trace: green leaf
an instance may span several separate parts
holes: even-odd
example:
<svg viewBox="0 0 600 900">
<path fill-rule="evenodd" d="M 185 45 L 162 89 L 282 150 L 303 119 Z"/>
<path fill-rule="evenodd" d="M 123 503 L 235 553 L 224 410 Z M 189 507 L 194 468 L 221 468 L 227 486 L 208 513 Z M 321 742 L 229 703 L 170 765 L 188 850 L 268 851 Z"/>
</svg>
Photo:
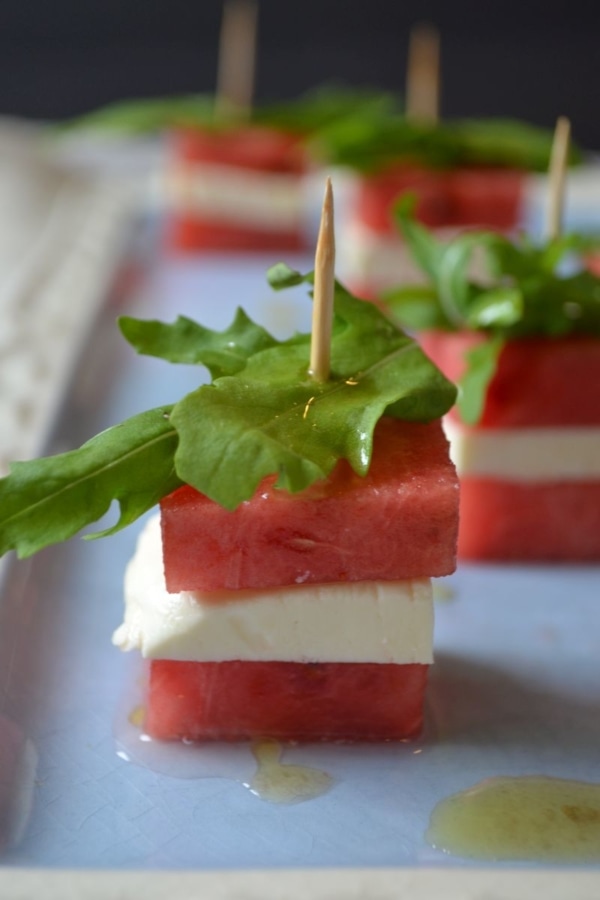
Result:
<svg viewBox="0 0 600 900">
<path fill-rule="evenodd" d="M 365 117 L 381 117 L 392 113 L 398 106 L 397 98 L 393 94 L 372 89 L 352 88 L 338 84 L 328 84 L 308 92 L 293 100 L 282 103 L 272 104 L 256 107 L 253 111 L 252 117 L 255 122 L 284 131 L 306 135 L 312 135 L 339 122 L 361 119 Z"/>
<path fill-rule="evenodd" d="M 500 335 L 505 339 L 539 335 L 591 334 L 600 336 L 600 279 L 584 268 L 586 257 L 598 244 L 598 236 L 566 235 L 538 247 L 526 236 L 511 240 L 496 233 L 483 230 L 463 233 L 444 244 L 431 235 L 426 227 L 415 222 L 406 201 L 398 208 L 399 223 L 412 254 L 430 279 L 435 298 L 428 297 L 427 323 L 422 326 L 450 329 L 470 328 Z M 395 292 L 391 291 L 390 312 L 403 323 L 410 324 L 402 315 L 402 300 L 394 301 Z M 409 296 L 413 289 L 403 285 L 400 296 Z M 570 274 L 565 274 L 565 265 L 568 261 Z"/>
<path fill-rule="evenodd" d="M 285 263 L 281 262 L 269 268 L 267 272 L 267 279 L 271 287 L 275 290 L 285 289 L 305 283 L 312 283 L 312 272 L 308 275 L 304 275 L 291 268 Z"/>
<path fill-rule="evenodd" d="M 462 383 L 458 404 L 466 420 L 473 423 L 481 412 L 484 395 L 503 341 L 530 336 L 554 337 L 575 334 L 600 336 L 600 279 L 586 268 L 588 255 L 599 247 L 598 235 L 567 234 L 540 246 L 535 245 L 528 236 L 511 239 L 486 230 L 464 232 L 444 244 L 414 219 L 410 201 L 404 199 L 396 209 L 399 225 L 413 255 L 431 281 L 426 287 L 404 285 L 387 293 L 383 299 L 391 316 L 404 325 L 421 330 L 432 329 L 477 331 L 489 338 L 474 353 Z"/>
<path fill-rule="evenodd" d="M 434 283 L 438 284 L 440 273 L 440 266 L 447 246 L 437 239 L 432 232 L 418 222 L 415 217 L 415 210 L 417 201 L 415 195 L 409 193 L 401 197 L 394 206 L 394 217 L 408 244 L 415 260 L 422 270 Z"/>
<path fill-rule="evenodd" d="M 105 514 L 115 500 L 121 508 L 117 523 L 101 533 L 110 534 L 126 526 L 183 483 L 190 483 L 229 509 L 250 497 L 264 475 L 274 475 L 280 487 L 297 492 L 328 474 L 339 459 L 344 458 L 362 475 L 369 469 L 374 425 L 382 414 L 419 422 L 441 417 L 454 402 L 456 391 L 416 345 L 373 305 L 356 299 L 336 284 L 332 345 L 332 376 L 324 385 L 309 378 L 310 335 L 298 335 L 279 343 L 239 310 L 230 328 L 215 333 L 183 318 L 170 325 L 124 318 L 121 329 L 139 350 L 178 361 L 207 364 L 215 376 L 212 384 L 201 387 L 171 407 L 163 407 L 143 413 L 97 436 L 77 450 L 41 460 L 14 463 L 8 476 L 0 481 L 0 555 L 13 548 L 23 557 L 70 537 Z M 279 265 L 272 274 L 275 284 L 311 284 L 313 278 Z"/>
<path fill-rule="evenodd" d="M 140 354 L 158 357 L 174 363 L 199 364 L 206 366 L 213 378 L 234 374 L 244 368 L 250 356 L 276 343 L 274 339 L 266 330 L 252 322 L 243 310 L 238 308 L 233 323 L 223 332 L 212 331 L 181 315 L 173 324 L 166 324 L 155 320 L 147 321 L 122 316 L 118 321 L 122 334 Z"/>
<path fill-rule="evenodd" d="M 509 119 L 476 119 L 472 120 L 457 120 L 449 125 L 459 146 L 462 164 L 492 165 L 546 172 L 549 164 L 553 136 L 551 131 L 520 121 Z M 570 150 L 570 162 L 580 161 L 580 153 L 575 147 Z"/>
<path fill-rule="evenodd" d="M 504 344 L 503 339 L 497 336 L 486 340 L 467 352 L 466 357 L 467 366 L 464 374 L 459 382 L 459 392 L 457 406 L 463 421 L 468 424 L 475 424 L 481 417 L 489 384 L 495 372 L 498 358 Z"/>
<path fill-rule="evenodd" d="M 427 285 L 408 285 L 389 290 L 382 295 L 381 299 L 393 320 L 398 323 L 401 327 L 416 331 L 443 329 L 449 325 L 438 304 L 438 294 L 434 287 Z"/>
<path fill-rule="evenodd" d="M 13 463 L 8 476 L 0 480 L 0 556 L 13 548 L 21 558 L 29 556 L 46 546 L 68 539 L 84 527 L 96 521 L 106 513 L 114 499 L 120 503 L 120 515 L 116 524 L 100 534 L 111 534 L 128 525 L 181 484 L 174 471 L 173 460 L 177 442 L 177 435 L 170 421 L 170 407 L 160 407 L 132 418 L 103 432 L 76 450 L 52 457 L 26 462 Z"/>
<path fill-rule="evenodd" d="M 463 166 L 496 166 L 545 172 L 548 168 L 553 132 L 514 120 L 445 120 L 434 125 L 410 120 L 401 115 L 387 114 L 338 121 L 319 132 L 319 144 L 322 156 L 330 163 L 349 166 L 363 172 L 381 172 L 403 160 L 433 168 L 453 168 Z M 580 161 L 582 155 L 574 148 L 569 159 L 574 163 Z"/>
<path fill-rule="evenodd" d="M 209 127 L 215 121 L 214 100 L 210 97 L 202 95 L 181 95 L 175 96 L 124 100 L 109 104 L 63 123 L 57 127 L 59 131 L 91 131 L 118 134 L 150 134 L 173 127 Z"/>
<path fill-rule="evenodd" d="M 489 329 L 497 327 L 508 327 L 518 322 L 523 314 L 523 297 L 520 289 L 508 287 L 498 287 L 483 291 L 478 296 L 471 304 L 466 315 L 466 325 L 473 329 Z"/>
<path fill-rule="evenodd" d="M 251 496 L 265 475 L 276 475 L 278 487 L 293 492 L 303 490 L 316 480 L 326 477 L 340 458 L 346 458 L 358 474 L 365 474 L 370 463 L 374 425 L 384 413 L 408 420 L 427 421 L 440 417 L 453 403 L 455 390 L 412 341 L 372 305 L 354 298 L 337 285 L 331 352 L 331 377 L 323 384 L 309 378 L 310 336 L 298 336 L 252 356 L 240 377 L 217 378 L 211 386 L 203 386 L 176 404 L 171 417 L 180 438 L 175 463 L 179 477 L 230 510 Z M 289 274 L 290 281 L 297 283 L 296 275 Z"/>
<path fill-rule="evenodd" d="M 149 134 L 175 127 L 185 127 L 218 130 L 240 124 L 234 114 L 227 114 L 215 108 L 214 96 L 190 94 L 125 100 L 109 104 L 61 124 L 58 131 L 87 130 L 118 134 Z M 254 106 L 249 123 L 301 135 L 310 135 L 341 120 L 371 115 L 380 116 L 390 113 L 397 107 L 397 101 L 392 94 L 374 90 L 344 88 L 338 85 L 329 85 L 302 95 L 295 100 Z"/>
</svg>

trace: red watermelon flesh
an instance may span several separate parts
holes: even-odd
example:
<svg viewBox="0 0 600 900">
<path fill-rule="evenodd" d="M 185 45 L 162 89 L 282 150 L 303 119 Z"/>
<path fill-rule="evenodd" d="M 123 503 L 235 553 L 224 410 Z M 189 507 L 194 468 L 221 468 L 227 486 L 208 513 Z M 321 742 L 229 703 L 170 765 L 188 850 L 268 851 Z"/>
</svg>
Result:
<svg viewBox="0 0 600 900">
<path fill-rule="evenodd" d="M 301 141 L 298 136 L 267 128 L 248 126 L 223 130 L 203 131 L 192 129 L 178 131 L 173 134 L 172 141 L 174 162 L 181 161 L 194 164 L 209 163 L 266 172 L 301 174 L 306 170 L 307 164 L 306 154 Z"/>
<path fill-rule="evenodd" d="M 311 583 L 372 580 L 394 580 L 450 574 L 454 569 L 458 505 L 458 485 L 454 468 L 448 457 L 448 446 L 439 422 L 420 424 L 382 418 L 376 430 L 372 464 L 366 477 L 357 476 L 345 461 L 339 463 L 330 478 L 295 496 L 273 488 L 273 478 L 263 483 L 251 500 L 240 505 L 234 512 L 228 511 L 189 487 L 183 487 L 160 502 L 166 586 L 169 591 L 239 589 Z"/>
<path fill-rule="evenodd" d="M 181 213 L 172 217 L 167 224 L 166 241 L 173 250 L 185 252 L 198 250 L 234 252 L 256 252 L 281 251 L 298 252 L 304 249 L 306 242 L 302 229 L 280 230 L 271 230 L 255 227 L 246 227 L 220 221 L 211 221 L 190 213 Z"/>
<path fill-rule="evenodd" d="M 430 228 L 458 228 L 476 226 L 505 230 L 514 228 L 519 220 L 524 173 L 516 170 L 479 167 L 450 170 L 434 170 L 408 165 L 399 165 L 382 173 L 362 178 L 359 183 L 354 218 L 378 233 L 397 233 L 393 212 L 395 202 L 405 193 L 413 194 L 417 197 L 416 218 Z"/>
<path fill-rule="evenodd" d="M 423 701 L 428 665 L 268 662 L 245 662 L 199 663 L 161 660 L 152 662 L 145 728 L 152 737 L 168 740 L 240 740 L 259 737 L 305 741 L 338 740 L 366 741 L 397 740 L 414 736 L 421 730 Z"/>
<path fill-rule="evenodd" d="M 476 226 L 504 231 L 513 229 L 519 223 L 524 177 L 524 172 L 512 169 L 476 167 L 453 170 L 450 174 L 448 186 L 449 204 L 450 210 L 447 224 L 451 226 Z"/>
<path fill-rule="evenodd" d="M 509 561 L 515 562 L 534 561 L 592 562 L 600 560 L 600 481 L 581 481 L 531 484 L 468 476 L 461 479 L 461 515 L 459 537 L 459 558 L 470 560 Z"/>
<path fill-rule="evenodd" d="M 413 165 L 406 164 L 394 167 L 377 174 L 366 176 L 358 180 L 356 202 L 353 217 L 369 228 L 380 233 L 397 233 L 393 212 L 395 201 L 405 193 L 413 194 L 417 199 L 416 215 L 419 220 L 430 227 L 442 227 L 447 221 L 449 213 L 449 198 L 446 191 L 447 173 Z"/>
<path fill-rule="evenodd" d="M 478 427 L 509 428 L 555 426 L 589 426 L 600 425 L 600 339 L 593 337 L 575 335 L 555 338 L 525 338 L 508 342 L 501 353 L 496 372 L 488 389 L 484 411 Z M 471 332 L 454 333 L 430 332 L 422 335 L 420 341 L 425 352 L 451 381 L 458 381 L 464 369 L 464 354 L 483 339 L 480 334 Z"/>
</svg>

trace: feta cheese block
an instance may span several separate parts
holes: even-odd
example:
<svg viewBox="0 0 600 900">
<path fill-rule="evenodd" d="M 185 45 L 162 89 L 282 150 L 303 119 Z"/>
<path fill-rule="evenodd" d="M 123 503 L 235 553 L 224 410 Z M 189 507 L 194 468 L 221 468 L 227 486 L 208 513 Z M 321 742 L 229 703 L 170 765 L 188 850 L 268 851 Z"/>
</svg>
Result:
<svg viewBox="0 0 600 900">
<path fill-rule="evenodd" d="M 432 663 L 433 602 L 430 580 L 425 578 L 398 582 L 350 582 L 342 584 L 300 585 L 257 590 L 167 593 L 164 579 L 159 519 L 158 515 L 150 520 L 140 537 L 136 553 L 128 567 L 125 578 L 125 619 L 112 640 L 123 650 L 139 649 L 146 658 L 196 661 L 200 662 L 233 660 L 315 662 Z"/>
<path fill-rule="evenodd" d="M 497 368 L 487 392 L 483 414 L 477 426 L 468 426 L 461 422 L 455 409 L 446 419 L 445 426 L 461 482 L 461 509 L 459 535 L 459 556 L 466 559 L 503 561 L 600 561 L 600 340 L 593 337 L 573 336 L 560 338 L 531 338 L 508 341 L 501 353 Z M 477 334 L 430 332 L 421 337 L 424 350 L 450 379 L 459 380 L 463 370 L 465 353 L 483 338 Z"/>
<path fill-rule="evenodd" d="M 189 252 L 208 250 L 298 250 L 304 248 L 306 221 L 304 179 L 307 166 L 305 153 L 297 137 L 270 129 L 248 126 L 215 131 L 181 130 L 173 135 L 171 141 L 171 160 L 167 175 L 166 191 L 169 211 L 168 242 L 173 249 Z"/>
</svg>

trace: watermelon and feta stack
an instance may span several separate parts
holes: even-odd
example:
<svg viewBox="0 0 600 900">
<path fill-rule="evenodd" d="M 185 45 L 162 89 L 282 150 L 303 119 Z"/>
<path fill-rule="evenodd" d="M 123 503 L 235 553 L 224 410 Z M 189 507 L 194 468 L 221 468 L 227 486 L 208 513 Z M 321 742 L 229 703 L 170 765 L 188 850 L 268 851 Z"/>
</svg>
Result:
<svg viewBox="0 0 600 900">
<path fill-rule="evenodd" d="M 205 250 L 250 251 L 298 251 L 306 246 L 304 195 L 304 182 L 309 161 L 300 136 L 265 127 L 247 125 L 216 130 L 184 129 L 174 132 L 170 139 L 168 243 L 173 249 L 189 252 Z"/>
<path fill-rule="evenodd" d="M 137 647 L 152 661 L 146 727 L 156 737 L 233 740 L 261 736 L 296 739 L 401 739 L 420 729 L 426 671 L 432 655 L 432 577 L 454 570 L 459 488 L 440 421 L 455 400 L 456 390 L 416 344 L 373 305 L 351 296 L 334 278 L 332 192 L 328 184 L 314 274 L 303 275 L 279 263 L 268 274 L 274 288 L 314 283 L 313 332 L 279 341 L 238 309 L 230 327 L 218 333 L 180 316 L 173 324 L 122 318 L 123 334 L 140 353 L 207 368 L 212 378 L 174 404 L 150 410 L 98 435 L 79 449 L 46 459 L 14 464 L 9 477 L 0 480 L 0 553 L 13 548 L 23 556 L 70 536 L 102 516 L 116 499 L 121 512 L 112 534 L 161 502 L 161 528 L 156 520 L 144 532 L 126 577 L 127 615 L 114 640 L 126 649 Z"/>
<path fill-rule="evenodd" d="M 314 149 L 322 129 L 353 128 L 356 122 L 386 115 L 397 106 L 395 98 L 382 92 L 324 87 L 284 103 L 259 106 L 247 111 L 247 120 L 217 118 L 200 125 L 174 129 L 170 143 L 168 186 L 170 217 L 168 231 L 171 247 L 185 251 L 219 250 L 234 251 L 306 250 L 315 244 L 314 224 L 319 214 L 314 187 L 315 178 L 322 182 Z"/>
<path fill-rule="evenodd" d="M 421 262 L 427 264 L 434 283 L 429 293 L 404 287 L 389 301 L 400 321 L 419 329 L 422 348 L 449 378 L 460 385 L 459 404 L 446 418 L 445 425 L 461 482 L 460 559 L 526 562 L 590 562 L 600 560 L 600 280 L 585 269 L 588 240 L 572 235 L 552 239 L 544 246 L 511 243 L 492 233 L 470 233 L 444 248 L 423 227 L 403 216 L 405 235 L 414 248 L 421 247 Z M 491 263 L 487 282 L 482 286 L 470 278 L 469 263 L 473 251 Z M 561 259 L 575 250 L 581 253 L 582 268 L 569 276 L 561 273 Z"/>
<path fill-rule="evenodd" d="M 360 472 L 342 456 L 327 476 L 305 484 L 304 490 L 284 493 L 269 463 L 254 491 L 239 503 L 223 504 L 186 485 L 161 501 L 161 552 L 145 550 L 146 534 L 127 575 L 125 623 L 114 638 L 124 648 L 138 647 L 151 661 L 145 726 L 149 734 L 160 739 L 239 740 L 265 736 L 285 740 L 391 740 L 412 737 L 422 726 L 427 667 L 432 659 L 432 575 L 448 574 L 454 568 L 458 505 L 457 481 L 439 421 L 427 422 L 383 417 L 376 423 L 369 466 Z M 314 404 L 333 387 L 331 414 L 339 415 L 336 393 L 342 385 L 350 392 L 361 383 L 363 373 L 330 382 L 332 312 L 335 295 L 332 193 L 328 182 L 317 252 L 310 361 L 302 364 L 303 401 L 293 386 L 293 418 L 302 436 L 299 444 L 287 413 L 280 425 L 297 452 L 316 441 L 320 456 L 323 437 Z M 261 390 L 258 408 L 243 413 L 267 421 L 268 441 L 259 453 L 270 457 L 273 450 L 273 399 Z M 393 333 L 375 308 L 359 302 L 349 316 L 373 319 L 372 341 Z M 155 589 L 147 586 L 148 560 L 161 557 L 164 565 Z M 281 376 L 297 369 L 293 353 L 275 365 Z M 391 355 L 393 359 L 420 350 L 402 339 Z M 233 454 L 218 438 L 217 469 Z M 242 372 L 241 395 L 245 408 L 250 404 L 249 385 Z M 228 422 L 230 406 L 219 403 L 219 426 Z M 210 464 L 209 490 L 215 490 L 220 474 Z M 282 281 L 290 285 L 303 279 L 286 269 Z M 234 493 L 241 474 L 238 465 L 231 474 Z M 345 364 L 357 362 L 344 348 Z M 165 625 L 158 639 L 153 625 Z M 279 379 L 274 379 L 272 391 L 280 392 Z M 296 460 L 283 455 L 294 470 Z M 414 396 L 407 406 L 414 415 Z"/>
<path fill-rule="evenodd" d="M 461 481 L 461 514 L 459 555 L 465 559 L 590 562 L 600 560 L 600 339 L 578 335 L 559 338 L 524 338 L 507 342 L 500 354 L 494 374 L 488 386 L 483 414 L 476 425 L 465 424 L 455 410 L 447 417 L 446 428 Z M 436 332 L 423 335 L 422 347 L 452 380 L 460 380 L 464 370 L 465 353 L 478 341 L 473 335 Z"/>
<path fill-rule="evenodd" d="M 235 511 L 229 511 L 186 486 L 161 501 L 161 535 L 155 520 L 144 533 L 126 579 L 126 617 L 114 640 L 124 649 L 139 648 L 151 662 L 145 729 L 160 739 L 245 739 L 265 735 L 284 740 L 392 740 L 413 736 L 421 729 L 427 669 L 432 660 L 433 609 L 430 576 L 449 574 L 455 566 L 458 496 L 456 477 L 439 422 L 424 425 L 383 418 L 377 426 L 373 458 L 368 475 L 360 477 L 342 460 L 329 478 L 294 496 L 274 488 L 272 478 Z"/>
</svg>

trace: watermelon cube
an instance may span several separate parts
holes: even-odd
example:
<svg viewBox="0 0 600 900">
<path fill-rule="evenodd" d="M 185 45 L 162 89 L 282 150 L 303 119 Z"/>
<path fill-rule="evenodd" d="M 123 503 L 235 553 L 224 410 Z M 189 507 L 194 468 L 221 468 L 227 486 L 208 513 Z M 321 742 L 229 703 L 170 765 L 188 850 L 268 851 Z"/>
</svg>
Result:
<svg viewBox="0 0 600 900">
<path fill-rule="evenodd" d="M 600 558 L 600 340 L 585 335 L 556 338 L 531 338 L 508 341 L 500 356 L 496 372 L 488 388 L 483 414 L 477 426 L 465 426 L 454 409 L 446 421 L 461 482 L 461 507 L 459 537 L 459 558 L 476 560 L 597 562 Z M 422 340 L 423 349 L 451 380 L 458 380 L 464 368 L 464 353 L 483 337 L 472 333 L 437 333 L 424 334 Z"/>
<path fill-rule="evenodd" d="M 169 182 L 172 212 L 167 227 L 168 242 L 174 250 L 183 251 L 217 250 L 236 251 L 291 251 L 303 249 L 305 243 L 303 205 L 303 190 L 306 156 L 298 137 L 271 129 L 248 126 L 215 131 L 183 130 L 174 133 L 171 142 L 171 161 Z"/>
<path fill-rule="evenodd" d="M 272 478 L 265 481 L 250 500 L 229 512 L 189 487 L 183 487 L 160 502 L 166 584 L 169 591 L 257 588 L 305 583 L 406 579 L 447 575 L 454 569 L 457 526 L 458 487 L 454 468 L 448 457 L 448 446 L 439 422 L 424 424 L 382 418 L 376 429 L 372 464 L 366 477 L 357 476 L 344 460 L 339 463 L 330 478 L 295 496 L 274 488 Z"/>
<path fill-rule="evenodd" d="M 364 741 L 398 740 L 415 736 L 422 729 L 424 696 L 428 665 L 224 661 L 216 664 L 156 659 L 151 665 L 145 727 L 148 733 L 159 739 L 234 740 L 268 737 L 282 740 L 313 741 L 329 740 Z"/>
</svg>

